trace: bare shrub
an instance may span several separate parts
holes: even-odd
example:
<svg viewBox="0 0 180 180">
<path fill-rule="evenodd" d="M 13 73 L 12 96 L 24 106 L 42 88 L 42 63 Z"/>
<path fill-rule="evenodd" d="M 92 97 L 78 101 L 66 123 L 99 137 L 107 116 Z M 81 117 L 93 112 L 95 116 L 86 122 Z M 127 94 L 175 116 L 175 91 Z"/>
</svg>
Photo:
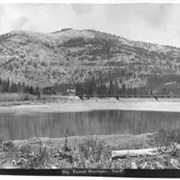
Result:
<svg viewBox="0 0 180 180">
<path fill-rule="evenodd" d="M 170 148 L 176 144 L 179 144 L 180 142 L 180 129 L 169 130 L 161 129 L 157 131 L 154 135 L 154 139 L 156 147 L 159 149 L 167 151 Z"/>
<path fill-rule="evenodd" d="M 48 167 L 47 163 L 50 159 L 50 155 L 49 151 L 45 146 L 41 145 L 39 146 L 38 151 L 34 152 L 30 145 L 27 144 L 27 145 L 22 146 L 19 150 L 16 155 L 15 162 L 14 162 L 16 166 L 19 166 L 20 168 L 27 169 L 31 169 L 44 168 Z"/>
<path fill-rule="evenodd" d="M 0 102 L 10 102 L 8 101 L 12 102 L 21 101 L 36 100 L 38 98 L 35 96 L 30 94 L 24 93 L 0 93 Z"/>
<path fill-rule="evenodd" d="M 79 147 L 78 153 L 78 157 L 77 159 L 75 158 L 77 162 L 77 167 L 84 168 L 108 168 L 110 163 L 109 158 L 107 154 L 107 150 L 104 144 L 104 141 L 102 140 L 100 140 L 95 137 L 90 137 L 86 139 L 80 145 L 79 143 L 78 149 Z"/>
<path fill-rule="evenodd" d="M 79 145 L 79 151 L 83 154 L 86 159 L 90 158 L 89 157 L 89 156 L 93 156 L 94 161 L 96 162 L 100 160 L 102 154 L 105 147 L 104 146 L 104 142 L 103 140 L 99 140 L 96 138 L 89 138 L 85 140 L 85 142 Z"/>
<path fill-rule="evenodd" d="M 6 152 L 13 151 L 14 147 L 14 145 L 12 141 L 3 141 L 2 144 L 2 150 Z"/>
</svg>

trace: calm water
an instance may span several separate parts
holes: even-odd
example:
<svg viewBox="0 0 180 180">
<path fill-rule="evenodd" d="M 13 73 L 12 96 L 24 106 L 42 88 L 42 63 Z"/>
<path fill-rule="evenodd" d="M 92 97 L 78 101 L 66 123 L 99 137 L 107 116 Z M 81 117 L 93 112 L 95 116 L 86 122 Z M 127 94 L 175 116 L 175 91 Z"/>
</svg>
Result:
<svg viewBox="0 0 180 180">
<path fill-rule="evenodd" d="M 30 114 L 16 114 L 0 113 L 0 139 L 27 139 L 33 137 L 64 137 L 67 128 L 70 136 L 79 135 L 109 134 L 138 134 L 148 132 L 152 132 L 160 128 L 166 128 L 171 129 L 176 128 L 180 128 L 180 113 L 170 112 L 156 112 L 134 111 L 107 110 L 109 111 L 100 111 L 78 112 L 56 113 L 37 113 L 32 115 Z"/>
</svg>

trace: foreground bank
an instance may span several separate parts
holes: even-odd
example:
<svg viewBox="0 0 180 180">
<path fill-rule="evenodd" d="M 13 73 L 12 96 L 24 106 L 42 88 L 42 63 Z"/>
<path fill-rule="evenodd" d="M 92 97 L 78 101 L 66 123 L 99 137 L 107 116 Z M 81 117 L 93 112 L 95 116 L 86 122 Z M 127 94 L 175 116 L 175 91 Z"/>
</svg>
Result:
<svg viewBox="0 0 180 180">
<path fill-rule="evenodd" d="M 171 132 L 163 130 L 155 133 L 149 133 L 137 135 L 102 135 L 85 137 L 87 136 L 80 136 L 60 138 L 33 138 L 26 140 L 4 141 L 1 146 L 0 159 L 0 168 L 12 169 L 48 169 L 71 168 L 82 168 L 89 169 L 93 168 L 98 169 L 143 169 L 180 169 L 180 149 L 175 138 L 180 136 L 179 130 Z M 112 151 L 130 150 L 134 152 L 138 150 L 144 150 L 147 148 L 157 148 L 157 152 L 154 154 L 145 154 L 137 155 L 136 153 L 128 154 L 114 158 L 112 156 Z"/>
<path fill-rule="evenodd" d="M 111 161 L 111 150 L 128 149 L 138 149 L 151 147 L 152 143 L 152 134 L 142 134 L 140 135 L 111 135 L 85 136 L 78 136 L 62 138 L 33 138 L 26 140 L 4 141 L 2 144 L 0 155 L 0 167 L 3 168 L 66 168 L 113 168 L 113 165 Z"/>
</svg>

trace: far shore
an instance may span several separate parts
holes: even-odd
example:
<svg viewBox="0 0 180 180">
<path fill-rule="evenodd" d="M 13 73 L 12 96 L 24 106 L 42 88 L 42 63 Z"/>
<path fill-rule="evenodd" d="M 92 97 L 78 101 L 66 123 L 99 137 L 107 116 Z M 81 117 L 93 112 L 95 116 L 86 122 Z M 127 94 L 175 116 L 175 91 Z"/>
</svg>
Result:
<svg viewBox="0 0 180 180">
<path fill-rule="evenodd" d="M 114 98 L 93 98 L 82 100 L 75 96 L 73 97 L 74 96 L 70 97 L 66 97 L 58 98 L 57 100 L 47 101 L 35 101 L 15 102 L 11 102 L 1 103 L 0 106 L 0 113 L 4 113 L 8 112 L 13 113 L 25 113 L 46 112 L 79 112 L 83 111 L 104 110 L 120 110 L 147 111 L 176 112 L 180 112 L 180 99 L 178 98 L 159 98 L 158 101 L 152 98 L 122 98 L 118 100 Z"/>
</svg>

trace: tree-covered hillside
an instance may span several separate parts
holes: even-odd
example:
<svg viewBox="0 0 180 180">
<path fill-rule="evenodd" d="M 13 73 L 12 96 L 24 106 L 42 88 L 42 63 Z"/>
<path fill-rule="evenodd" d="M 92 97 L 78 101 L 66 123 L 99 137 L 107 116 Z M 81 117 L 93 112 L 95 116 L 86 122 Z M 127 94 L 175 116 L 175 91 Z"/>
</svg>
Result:
<svg viewBox="0 0 180 180">
<path fill-rule="evenodd" d="M 78 92 L 98 94 L 107 93 L 117 93 L 121 94 L 125 93 L 132 94 L 140 93 L 147 94 L 179 94 L 180 90 L 180 49 L 175 47 L 158 45 L 149 43 L 132 41 L 118 36 L 92 30 L 84 30 L 65 29 L 52 33 L 39 33 L 27 31 L 14 31 L 0 36 L 0 78 L 5 81 L 9 81 L 17 84 L 20 83 L 33 88 L 37 87 L 45 93 L 64 93 L 69 88 L 76 88 Z"/>
</svg>

